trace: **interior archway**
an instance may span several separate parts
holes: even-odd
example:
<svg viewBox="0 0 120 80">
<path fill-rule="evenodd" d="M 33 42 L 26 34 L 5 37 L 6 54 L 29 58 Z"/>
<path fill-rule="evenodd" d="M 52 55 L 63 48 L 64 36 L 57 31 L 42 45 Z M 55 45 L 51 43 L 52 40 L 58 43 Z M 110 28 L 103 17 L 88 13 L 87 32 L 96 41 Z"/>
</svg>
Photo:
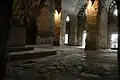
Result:
<svg viewBox="0 0 120 80">
<path fill-rule="evenodd" d="M 70 26 L 70 19 L 69 14 L 66 18 L 66 27 L 65 36 L 65 40 L 64 44 L 67 45 L 68 45 L 68 39 Z"/>
<path fill-rule="evenodd" d="M 113 49 L 117 49 L 118 45 L 118 34 L 117 30 L 118 32 L 117 25 L 117 17 L 118 15 L 116 2 L 114 1 L 110 4 L 109 8 L 108 19 L 108 35 L 109 39 L 108 40 L 108 44 L 110 44 L 110 48 Z"/>
</svg>

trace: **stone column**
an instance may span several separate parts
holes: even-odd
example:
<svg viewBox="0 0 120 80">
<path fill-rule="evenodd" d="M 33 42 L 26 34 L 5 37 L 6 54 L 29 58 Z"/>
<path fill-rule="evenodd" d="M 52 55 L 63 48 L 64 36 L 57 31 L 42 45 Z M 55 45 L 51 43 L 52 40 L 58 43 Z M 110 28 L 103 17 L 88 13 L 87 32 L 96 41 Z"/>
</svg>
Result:
<svg viewBox="0 0 120 80">
<path fill-rule="evenodd" d="M 107 12 L 106 8 L 102 8 L 101 11 L 100 16 L 101 14 L 100 19 L 99 23 L 100 21 L 99 28 L 99 33 L 98 44 L 98 48 L 101 49 L 107 49 L 108 47 L 108 41 L 107 43 L 108 38 L 107 31 L 108 31 L 107 27 L 108 21 L 107 23 L 108 19 L 108 10 Z"/>
<path fill-rule="evenodd" d="M 109 50 L 111 47 L 111 30 L 109 29 L 111 29 L 109 25 L 107 27 L 107 46 Z"/>
<path fill-rule="evenodd" d="M 78 29 L 77 34 L 77 41 L 76 45 L 81 46 L 82 46 L 82 42 L 83 34 L 84 29 Z"/>
<path fill-rule="evenodd" d="M 83 33 L 83 32 L 85 29 L 85 18 L 82 14 L 81 16 L 77 16 L 77 43 L 75 43 L 79 46 L 82 46 Z"/>
<path fill-rule="evenodd" d="M 53 1 L 48 2 L 50 3 L 50 12 L 49 17 L 50 15 L 50 19 L 51 27 L 50 25 L 51 38 L 51 44 L 53 44 L 53 39 L 54 35 L 53 37 L 54 33 L 54 14 L 55 6 L 55 2 Z"/>
<path fill-rule="evenodd" d="M 66 25 L 66 14 L 64 10 L 64 6 L 63 3 L 64 5 L 63 0 L 61 0 L 61 8 L 62 6 L 60 13 L 57 12 L 57 15 L 55 10 L 54 17 L 54 32 L 53 45 L 63 47 L 64 45 L 65 39 Z"/>
<path fill-rule="evenodd" d="M 54 31 L 53 44 L 55 46 L 59 46 L 60 44 L 60 29 L 61 17 L 61 13 L 58 13 L 57 10 L 55 10 L 54 15 L 54 29 L 53 27 Z"/>
<path fill-rule="evenodd" d="M 118 23 L 118 47 L 117 51 L 118 49 L 117 54 L 117 58 L 119 70 L 119 76 L 120 74 L 120 21 L 119 23 L 120 19 L 120 4 L 119 6 L 120 2 L 119 0 L 115 0 L 117 5 L 118 13 L 118 19 L 117 17 Z"/>
<path fill-rule="evenodd" d="M 54 16 L 55 6 L 55 2 L 52 0 L 46 0 L 45 5 L 45 6 L 41 9 L 45 12 L 40 15 L 39 16 L 38 14 L 39 18 L 37 18 L 37 25 L 38 29 L 37 27 L 38 33 L 38 34 L 36 38 L 36 43 L 37 45 L 46 44 L 51 44 L 52 45 L 53 44 L 53 40 L 54 28 Z"/>
<path fill-rule="evenodd" d="M 62 10 L 61 12 L 61 16 L 60 29 L 60 46 L 63 47 L 64 46 L 65 38 L 66 26 L 66 16 L 67 16 L 65 12 L 65 11 Z"/>
<path fill-rule="evenodd" d="M 98 30 L 98 24 L 97 26 L 98 18 L 98 8 L 99 4 L 98 0 L 95 0 L 94 4 L 90 7 L 88 3 L 88 5 L 86 11 L 86 30 L 87 34 L 86 39 L 86 43 L 85 50 L 96 50 L 97 49 L 97 45 L 98 33 L 97 34 Z"/>
<path fill-rule="evenodd" d="M 85 31 L 87 31 L 86 44 L 86 45 L 85 49 L 88 50 L 96 50 L 97 48 L 97 38 L 98 34 L 97 36 L 97 30 L 95 29 L 88 29 Z"/>
<path fill-rule="evenodd" d="M 70 15 L 70 27 L 68 37 L 68 44 L 72 46 L 76 45 L 77 33 L 77 16 L 75 15 Z"/>
</svg>

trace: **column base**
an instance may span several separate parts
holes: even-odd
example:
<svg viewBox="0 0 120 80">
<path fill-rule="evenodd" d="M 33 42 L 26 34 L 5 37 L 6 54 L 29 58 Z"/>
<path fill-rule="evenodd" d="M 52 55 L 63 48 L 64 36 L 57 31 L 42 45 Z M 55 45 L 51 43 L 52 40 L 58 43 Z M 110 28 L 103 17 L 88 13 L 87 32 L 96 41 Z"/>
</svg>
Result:
<svg viewBox="0 0 120 80">
<path fill-rule="evenodd" d="M 94 50 L 97 50 L 97 48 L 87 47 L 86 46 L 84 50 L 92 50 L 90 51 Z"/>
<path fill-rule="evenodd" d="M 90 30 L 92 31 L 87 31 L 86 43 L 85 50 L 97 50 L 98 46 L 97 48 L 97 34 L 96 30 Z"/>
</svg>

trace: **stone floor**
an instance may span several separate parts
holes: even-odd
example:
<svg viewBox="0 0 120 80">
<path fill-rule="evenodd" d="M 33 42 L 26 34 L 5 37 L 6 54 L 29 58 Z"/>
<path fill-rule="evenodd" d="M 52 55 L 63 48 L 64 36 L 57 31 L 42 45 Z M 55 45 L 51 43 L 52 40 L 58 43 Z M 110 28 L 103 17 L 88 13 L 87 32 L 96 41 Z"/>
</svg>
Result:
<svg viewBox="0 0 120 80">
<path fill-rule="evenodd" d="M 120 79 L 118 79 L 118 73 L 117 58 L 116 51 L 103 50 L 93 51 L 88 51 L 86 52 L 82 49 L 76 47 L 58 48 L 49 48 L 43 47 L 45 48 L 38 47 L 34 49 L 37 50 L 57 50 L 57 55 L 55 55 L 39 58 L 31 59 L 27 60 L 13 61 L 8 63 L 7 73 L 7 77 L 6 80 L 116 80 L 120 80 Z"/>
</svg>

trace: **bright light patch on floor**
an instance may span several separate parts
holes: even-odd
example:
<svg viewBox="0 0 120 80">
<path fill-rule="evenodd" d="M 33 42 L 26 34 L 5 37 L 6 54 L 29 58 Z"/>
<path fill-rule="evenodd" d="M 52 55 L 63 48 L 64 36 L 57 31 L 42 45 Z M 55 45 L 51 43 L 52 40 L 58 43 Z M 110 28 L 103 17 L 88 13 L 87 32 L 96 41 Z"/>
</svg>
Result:
<svg viewBox="0 0 120 80">
<path fill-rule="evenodd" d="M 65 44 L 68 44 L 68 34 L 65 34 Z"/>
<path fill-rule="evenodd" d="M 111 48 L 117 48 L 118 46 L 118 34 L 112 34 L 111 37 Z"/>
</svg>

